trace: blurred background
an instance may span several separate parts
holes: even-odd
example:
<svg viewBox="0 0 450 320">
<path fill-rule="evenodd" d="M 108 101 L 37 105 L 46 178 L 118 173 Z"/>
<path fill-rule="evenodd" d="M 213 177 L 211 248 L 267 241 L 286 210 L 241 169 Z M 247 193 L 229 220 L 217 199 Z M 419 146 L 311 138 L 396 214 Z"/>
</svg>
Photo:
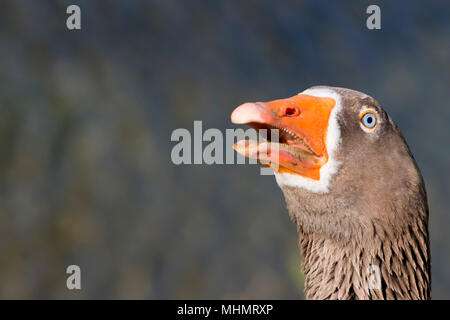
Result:
<svg viewBox="0 0 450 320">
<path fill-rule="evenodd" d="M 3 0 L 0 5 L 0 298 L 199 298 L 295 299 L 303 297 L 296 227 L 289 219 L 282 195 L 273 176 L 261 176 L 257 165 L 174 165 L 169 157 L 175 142 L 170 141 L 172 130 L 184 127 L 193 132 L 193 120 L 203 120 L 203 128 L 234 128 L 228 117 L 235 106 L 247 101 L 261 101 L 291 96 L 311 86 L 321 84 L 352 88 L 374 96 L 391 115 L 405 135 L 425 178 L 429 198 L 434 298 L 450 298 L 450 193 L 450 129 L 450 2 L 388 1 L 218 1 L 147 1 L 129 0 L 67 1 Z M 72 264 L 80 265 L 82 274 L 82 291 L 66 289 L 66 267 Z M 66 8 L 70 3 L 81 6 L 81 32 L 66 29 Z M 381 6 L 381 30 L 368 31 L 366 8 L 370 3 Z"/>
</svg>

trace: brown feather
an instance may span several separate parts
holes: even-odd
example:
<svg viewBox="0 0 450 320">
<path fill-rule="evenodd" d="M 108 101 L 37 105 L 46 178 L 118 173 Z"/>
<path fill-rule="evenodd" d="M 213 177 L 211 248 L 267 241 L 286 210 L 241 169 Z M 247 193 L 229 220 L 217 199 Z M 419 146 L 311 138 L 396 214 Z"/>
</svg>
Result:
<svg viewBox="0 0 450 320">
<path fill-rule="evenodd" d="M 305 287 L 306 298 L 311 299 L 431 299 L 430 256 L 428 230 L 428 207 L 423 179 L 412 155 L 402 135 L 392 120 L 374 99 L 364 94 L 348 89 L 332 88 L 341 94 L 343 109 L 340 116 L 341 140 L 336 157 L 342 165 L 332 180 L 329 193 L 319 194 L 299 188 L 287 186 L 282 187 L 291 219 L 298 225 L 299 245 L 303 258 L 303 269 L 306 276 Z M 382 127 L 376 139 L 368 137 L 352 119 L 357 119 L 362 105 L 375 108 L 382 119 Z M 369 280 L 373 280 L 373 270 L 379 270 L 379 287 L 369 287 Z"/>
</svg>

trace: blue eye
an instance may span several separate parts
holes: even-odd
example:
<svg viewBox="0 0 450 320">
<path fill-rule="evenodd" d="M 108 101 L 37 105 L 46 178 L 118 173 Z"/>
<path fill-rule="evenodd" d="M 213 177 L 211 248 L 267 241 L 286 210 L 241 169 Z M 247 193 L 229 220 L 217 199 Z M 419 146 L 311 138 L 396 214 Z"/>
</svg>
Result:
<svg viewBox="0 0 450 320">
<path fill-rule="evenodd" d="M 367 128 L 369 129 L 373 129 L 375 126 L 377 122 L 377 118 L 375 112 L 371 111 L 367 111 L 361 116 L 360 120 L 363 125 Z"/>
</svg>

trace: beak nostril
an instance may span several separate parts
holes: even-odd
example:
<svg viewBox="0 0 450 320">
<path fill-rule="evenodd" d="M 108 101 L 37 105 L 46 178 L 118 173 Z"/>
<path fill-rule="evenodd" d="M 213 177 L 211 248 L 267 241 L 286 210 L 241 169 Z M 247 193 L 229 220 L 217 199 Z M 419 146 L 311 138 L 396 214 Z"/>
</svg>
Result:
<svg viewBox="0 0 450 320">
<path fill-rule="evenodd" d="M 299 113 L 297 109 L 293 107 L 287 107 L 284 112 L 285 116 L 295 116 L 299 114 L 297 113 Z"/>
</svg>

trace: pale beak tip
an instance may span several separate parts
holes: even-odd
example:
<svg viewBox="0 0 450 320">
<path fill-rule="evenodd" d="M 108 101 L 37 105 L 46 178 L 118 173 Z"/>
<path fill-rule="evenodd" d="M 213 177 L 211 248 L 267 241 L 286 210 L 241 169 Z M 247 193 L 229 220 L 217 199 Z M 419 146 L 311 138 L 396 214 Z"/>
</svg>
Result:
<svg viewBox="0 0 450 320">
<path fill-rule="evenodd" d="M 257 103 L 248 102 L 243 104 L 239 106 L 233 111 L 231 115 L 231 119 L 232 123 L 237 124 L 245 124 L 251 122 L 261 122 L 262 120 L 261 116 L 262 112 L 262 107 Z"/>
</svg>

